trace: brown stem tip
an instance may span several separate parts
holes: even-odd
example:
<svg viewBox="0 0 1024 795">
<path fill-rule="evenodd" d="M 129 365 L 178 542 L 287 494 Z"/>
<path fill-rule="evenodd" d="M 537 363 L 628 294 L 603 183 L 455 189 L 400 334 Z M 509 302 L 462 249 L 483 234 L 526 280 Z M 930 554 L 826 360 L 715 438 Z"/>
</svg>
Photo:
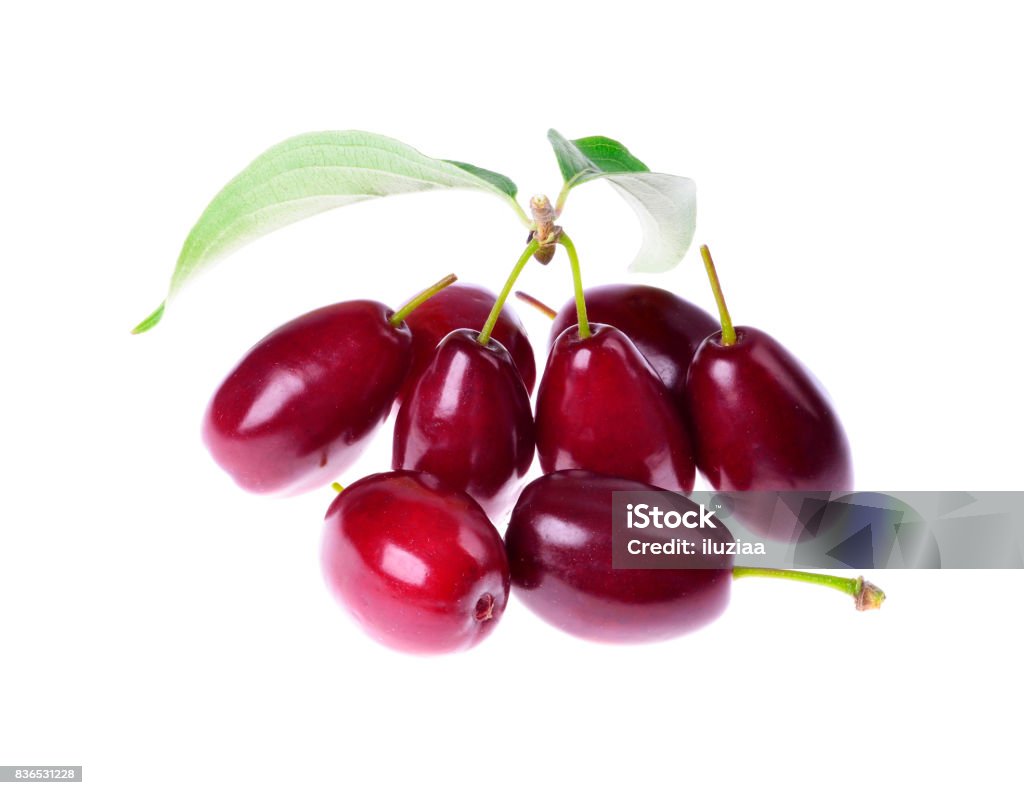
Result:
<svg viewBox="0 0 1024 795">
<path fill-rule="evenodd" d="M 492 619 L 494 610 L 495 600 L 491 594 L 485 593 L 478 601 L 475 606 L 474 617 L 477 621 L 484 622 Z"/>
<path fill-rule="evenodd" d="M 871 583 L 866 581 L 862 577 L 858 579 L 859 588 L 855 596 L 855 603 L 858 611 L 863 611 L 876 609 L 880 608 L 886 597 L 883 591 Z"/>
<path fill-rule="evenodd" d="M 530 208 L 535 228 L 530 237 L 539 243 L 540 247 L 534 255 L 535 259 L 542 264 L 547 265 L 554 256 L 556 243 L 561 230 L 554 222 L 556 218 L 556 213 L 547 197 L 542 195 L 535 195 L 530 202 Z"/>
</svg>

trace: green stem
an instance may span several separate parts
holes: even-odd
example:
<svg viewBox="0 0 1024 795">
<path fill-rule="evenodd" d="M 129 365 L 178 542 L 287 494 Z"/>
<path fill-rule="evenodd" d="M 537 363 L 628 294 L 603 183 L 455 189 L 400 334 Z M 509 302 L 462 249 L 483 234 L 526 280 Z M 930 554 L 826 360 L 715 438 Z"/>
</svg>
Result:
<svg viewBox="0 0 1024 795">
<path fill-rule="evenodd" d="M 516 291 L 514 294 L 516 298 L 531 306 L 552 320 L 557 316 L 557 312 L 552 308 L 533 296 L 522 291 Z"/>
<path fill-rule="evenodd" d="M 507 197 L 509 203 L 513 208 L 526 228 L 533 229 L 534 225 L 532 220 L 514 197 Z"/>
<path fill-rule="evenodd" d="M 734 567 L 733 572 L 734 579 L 749 577 L 759 577 L 785 579 L 825 586 L 853 596 L 858 610 L 876 609 L 880 607 L 886 595 L 876 586 L 866 581 L 862 577 L 848 578 L 831 575 L 794 570 L 743 567 Z"/>
<path fill-rule="evenodd" d="M 457 276 L 454 274 L 450 274 L 415 296 L 397 311 L 392 314 L 388 321 L 397 328 L 410 313 L 439 292 L 457 281 Z"/>
<path fill-rule="evenodd" d="M 478 337 L 478 342 L 482 345 L 488 345 L 491 335 L 499 317 L 501 311 L 515 283 L 526 264 L 541 245 L 536 239 L 532 238 L 510 274 L 489 315 Z"/>
<path fill-rule="evenodd" d="M 708 246 L 702 245 L 700 250 L 719 311 L 722 329 L 722 345 L 729 346 L 736 342 L 736 334 L 727 308 L 718 277 Z"/>
<path fill-rule="evenodd" d="M 585 339 L 591 336 L 590 327 L 588 323 L 578 256 L 574 245 L 569 237 L 562 230 L 557 242 L 564 246 L 570 261 L 572 272 L 579 330 L 579 338 Z"/>
<path fill-rule="evenodd" d="M 572 186 L 569 182 L 565 182 L 556 200 L 555 209 L 555 217 L 558 218 L 561 214 L 570 190 Z"/>
</svg>

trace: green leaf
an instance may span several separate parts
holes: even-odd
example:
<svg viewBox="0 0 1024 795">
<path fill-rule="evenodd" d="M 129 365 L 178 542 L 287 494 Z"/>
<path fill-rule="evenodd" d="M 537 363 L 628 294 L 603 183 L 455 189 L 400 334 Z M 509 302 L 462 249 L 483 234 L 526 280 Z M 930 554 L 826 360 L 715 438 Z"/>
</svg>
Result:
<svg viewBox="0 0 1024 795">
<path fill-rule="evenodd" d="M 517 190 L 514 183 L 504 176 L 468 164 L 431 158 L 392 138 L 360 131 L 333 131 L 304 134 L 284 141 L 260 155 L 217 194 L 194 225 L 181 249 L 165 302 L 132 332 L 141 333 L 158 324 L 167 305 L 191 278 L 244 245 L 279 228 L 330 209 L 386 195 L 450 188 L 474 189 L 497 195 L 509 202 L 527 226 L 530 222 L 515 198 Z"/>
<path fill-rule="evenodd" d="M 554 149 L 565 182 L 574 185 L 612 173 L 631 172 L 649 172 L 648 167 L 633 155 L 619 142 L 603 136 L 594 136 L 569 141 L 554 130 L 549 130 L 548 137 Z"/>
<path fill-rule="evenodd" d="M 688 178 L 653 172 L 618 141 L 601 136 L 594 136 L 569 141 L 554 130 L 549 130 L 548 136 L 565 182 L 557 202 L 560 211 L 570 190 L 577 186 L 599 178 L 606 179 L 634 210 L 640 220 L 643 236 L 641 248 L 630 267 L 632 271 L 655 272 L 668 271 L 682 260 L 693 240 L 696 222 L 696 185 Z"/>
<path fill-rule="evenodd" d="M 517 187 L 513 181 L 501 174 L 491 171 L 462 162 L 449 160 L 451 161 L 445 161 L 478 177 L 488 182 L 502 193 L 514 199 L 517 193 Z"/>
<path fill-rule="evenodd" d="M 162 302 L 158 307 L 132 330 L 131 334 L 139 334 L 149 330 L 159 323 L 165 311 L 165 302 Z"/>
</svg>

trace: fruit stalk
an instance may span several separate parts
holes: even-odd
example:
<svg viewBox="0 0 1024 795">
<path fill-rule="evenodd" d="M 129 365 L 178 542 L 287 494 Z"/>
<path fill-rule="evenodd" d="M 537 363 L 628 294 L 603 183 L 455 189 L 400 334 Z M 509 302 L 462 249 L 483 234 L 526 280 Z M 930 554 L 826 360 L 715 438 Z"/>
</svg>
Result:
<svg viewBox="0 0 1024 795">
<path fill-rule="evenodd" d="M 738 579 L 746 577 L 759 577 L 785 579 L 816 584 L 829 587 L 854 597 L 856 608 L 861 611 L 879 608 L 885 599 L 885 595 L 883 591 L 862 577 L 848 578 L 804 571 L 747 567 L 734 567 L 733 578 Z"/>
<path fill-rule="evenodd" d="M 391 315 L 389 319 L 390 324 L 397 328 L 411 312 L 445 288 L 457 281 L 457 277 L 454 273 L 448 275 L 415 296 L 407 303 Z"/>
<path fill-rule="evenodd" d="M 736 342 L 736 333 L 729 314 L 721 288 L 716 269 L 707 245 L 702 245 L 700 250 L 720 314 L 722 330 L 722 345 L 729 346 Z"/>
<path fill-rule="evenodd" d="M 562 231 L 557 242 L 564 246 L 569 259 L 572 271 L 577 313 L 577 320 L 579 328 L 579 338 L 584 339 L 591 337 L 590 327 L 587 318 L 585 301 L 578 256 L 574 245 L 570 238 Z"/>
<path fill-rule="evenodd" d="M 511 272 L 494 305 L 478 337 L 478 342 L 482 345 L 487 345 L 489 341 L 502 309 L 515 283 L 526 264 L 540 247 L 540 243 L 535 239 L 531 239 Z"/>
<path fill-rule="evenodd" d="M 549 319 L 554 320 L 558 313 L 554 309 L 533 296 L 522 291 L 516 291 L 514 294 L 517 298 L 547 316 Z"/>
</svg>

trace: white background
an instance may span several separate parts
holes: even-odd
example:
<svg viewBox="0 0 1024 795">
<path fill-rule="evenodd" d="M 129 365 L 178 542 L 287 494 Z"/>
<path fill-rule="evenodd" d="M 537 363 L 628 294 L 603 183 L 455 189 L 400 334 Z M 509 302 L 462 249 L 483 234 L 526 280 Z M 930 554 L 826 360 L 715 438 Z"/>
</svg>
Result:
<svg viewBox="0 0 1024 795">
<path fill-rule="evenodd" d="M 144 4 L 60 3 L 8 9 L 0 28 L 2 91 L 2 410 L 0 520 L 0 764 L 84 764 L 87 792 L 502 792 L 855 791 L 1005 791 L 1019 787 L 1021 572 L 876 572 L 890 599 L 879 613 L 857 614 L 841 595 L 787 583 L 737 582 L 729 612 L 706 630 L 656 647 L 601 647 L 558 634 L 513 601 L 495 634 L 470 654 L 412 659 L 373 645 L 332 602 L 320 578 L 317 544 L 329 490 L 288 501 L 240 493 L 209 459 L 197 435 L 200 415 L 217 382 L 249 345 L 276 325 L 314 306 L 359 296 L 396 303 L 448 271 L 497 289 L 520 251 L 525 234 L 508 208 L 483 194 L 418 194 L 348 207 L 286 229 L 237 253 L 181 299 L 151 335 L 127 334 L 160 300 L 182 240 L 209 198 L 268 145 L 305 130 L 359 128 L 390 134 L 433 156 L 461 159 L 511 175 L 523 198 L 561 186 L 544 133 L 552 125 L 570 138 L 601 133 L 621 140 L 653 168 L 695 178 L 699 197 L 698 241 L 711 244 L 735 320 L 769 330 L 808 363 L 832 394 L 854 445 L 859 487 L 887 489 L 1012 489 L 1022 487 L 1019 317 L 1024 174 L 1020 29 L 1009 4 L 800 3 L 452 4 L 246 4 L 235 8 L 180 2 L 155 11 Z M 639 239 L 634 217 L 606 185 L 574 192 L 562 220 L 578 245 L 587 284 L 622 281 Z M 570 294 L 569 271 L 562 254 L 548 268 L 528 267 L 521 286 L 558 305 Z M 695 246 L 679 268 L 651 281 L 713 306 Z M 346 481 L 388 465 L 388 430 Z M 541 350 L 545 320 L 521 308 Z"/>
</svg>

